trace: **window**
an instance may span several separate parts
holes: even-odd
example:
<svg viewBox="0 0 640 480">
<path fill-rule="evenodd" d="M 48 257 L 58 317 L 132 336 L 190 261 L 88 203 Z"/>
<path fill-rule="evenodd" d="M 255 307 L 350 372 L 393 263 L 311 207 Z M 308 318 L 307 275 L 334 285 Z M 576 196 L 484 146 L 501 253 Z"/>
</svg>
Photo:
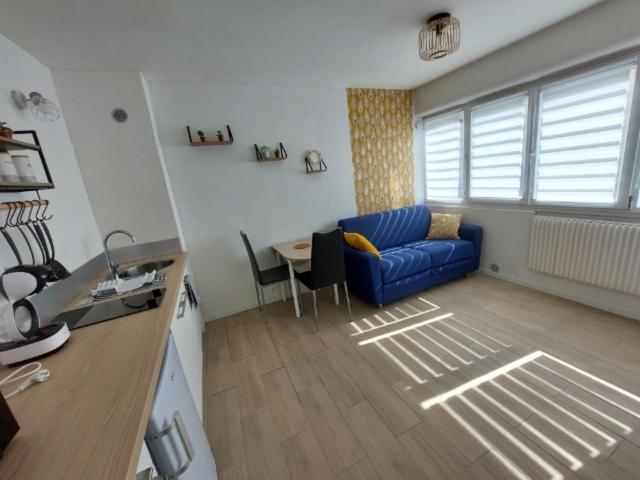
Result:
<svg viewBox="0 0 640 480">
<path fill-rule="evenodd" d="M 464 146 L 463 141 L 463 121 L 462 110 L 424 121 L 424 131 L 426 178 L 426 195 L 429 200 L 460 200 L 463 196 L 463 181 L 462 171 Z"/>
<path fill-rule="evenodd" d="M 470 182 L 469 197 L 481 199 L 509 199 L 518 200 L 522 199 L 522 179 L 523 159 L 525 152 L 526 132 L 527 96 L 524 94 L 472 108 L 470 116 Z"/>
<path fill-rule="evenodd" d="M 625 140 L 635 67 L 631 64 L 595 74 L 567 80 L 541 88 L 539 126 L 535 168 L 536 172 L 533 197 L 537 202 L 615 205 L 620 198 L 619 191 L 624 155 Z"/>
<path fill-rule="evenodd" d="M 446 113 L 423 118 L 426 170 L 426 199 L 437 202 L 468 202 L 518 203 L 546 208 L 554 206 L 627 210 L 640 216 L 640 95 L 634 95 L 634 91 L 640 91 L 637 81 L 640 52 L 640 47 L 632 54 L 628 52 L 611 55 L 607 63 L 600 58 L 591 69 L 585 65 L 534 80 L 459 106 Z"/>
</svg>

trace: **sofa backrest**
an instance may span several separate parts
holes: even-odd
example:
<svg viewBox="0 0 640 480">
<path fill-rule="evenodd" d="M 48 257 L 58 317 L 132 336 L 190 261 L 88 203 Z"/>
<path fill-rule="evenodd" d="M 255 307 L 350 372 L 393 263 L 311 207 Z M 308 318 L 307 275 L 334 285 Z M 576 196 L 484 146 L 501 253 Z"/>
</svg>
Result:
<svg viewBox="0 0 640 480">
<path fill-rule="evenodd" d="M 376 248 L 380 250 L 426 238 L 431 220 L 431 210 L 425 205 L 416 205 L 414 206 L 358 216 L 340 220 L 338 224 L 345 232 L 355 232 L 364 235 Z"/>
</svg>

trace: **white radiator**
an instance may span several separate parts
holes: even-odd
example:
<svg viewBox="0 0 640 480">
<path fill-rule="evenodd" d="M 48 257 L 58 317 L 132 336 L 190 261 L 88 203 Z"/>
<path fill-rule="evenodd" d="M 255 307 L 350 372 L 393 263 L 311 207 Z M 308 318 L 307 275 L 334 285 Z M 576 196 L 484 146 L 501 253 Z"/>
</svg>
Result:
<svg viewBox="0 0 640 480">
<path fill-rule="evenodd" d="M 534 215 L 529 250 L 529 268 L 544 273 L 619 291 L 640 295 L 640 224 L 624 223 Z"/>
</svg>

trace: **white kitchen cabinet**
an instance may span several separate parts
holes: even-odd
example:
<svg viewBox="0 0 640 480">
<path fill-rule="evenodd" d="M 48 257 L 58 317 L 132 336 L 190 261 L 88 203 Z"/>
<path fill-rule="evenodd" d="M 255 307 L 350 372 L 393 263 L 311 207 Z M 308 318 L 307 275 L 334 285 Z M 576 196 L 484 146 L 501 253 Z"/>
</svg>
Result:
<svg viewBox="0 0 640 480">
<path fill-rule="evenodd" d="M 203 336 L 204 324 L 200 306 L 191 308 L 182 278 L 177 304 L 171 326 L 171 330 L 184 371 L 187 378 L 187 382 L 201 419 L 203 414 Z M 187 262 L 184 275 L 189 275 L 191 285 L 195 288 L 190 266 Z"/>
<path fill-rule="evenodd" d="M 139 473 L 151 468 L 153 473 L 155 474 L 155 469 L 149 452 L 147 447 L 145 443 L 143 442 L 138 464 L 137 471 Z"/>
</svg>

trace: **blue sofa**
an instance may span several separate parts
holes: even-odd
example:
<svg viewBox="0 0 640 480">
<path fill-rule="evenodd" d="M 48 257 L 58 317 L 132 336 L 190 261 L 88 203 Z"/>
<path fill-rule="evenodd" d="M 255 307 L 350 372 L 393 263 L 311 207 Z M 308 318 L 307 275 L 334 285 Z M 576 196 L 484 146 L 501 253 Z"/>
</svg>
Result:
<svg viewBox="0 0 640 480">
<path fill-rule="evenodd" d="M 345 245 L 345 260 L 348 288 L 356 295 L 372 303 L 380 305 L 389 303 L 442 283 L 458 278 L 478 269 L 482 242 L 483 227 L 469 224 L 461 224 L 458 234 L 461 240 L 426 240 L 431 218 L 431 211 L 425 204 L 339 220 L 338 225 L 346 232 L 356 232 L 365 236 L 381 253 L 381 259 L 370 253 L 355 249 Z"/>
</svg>

